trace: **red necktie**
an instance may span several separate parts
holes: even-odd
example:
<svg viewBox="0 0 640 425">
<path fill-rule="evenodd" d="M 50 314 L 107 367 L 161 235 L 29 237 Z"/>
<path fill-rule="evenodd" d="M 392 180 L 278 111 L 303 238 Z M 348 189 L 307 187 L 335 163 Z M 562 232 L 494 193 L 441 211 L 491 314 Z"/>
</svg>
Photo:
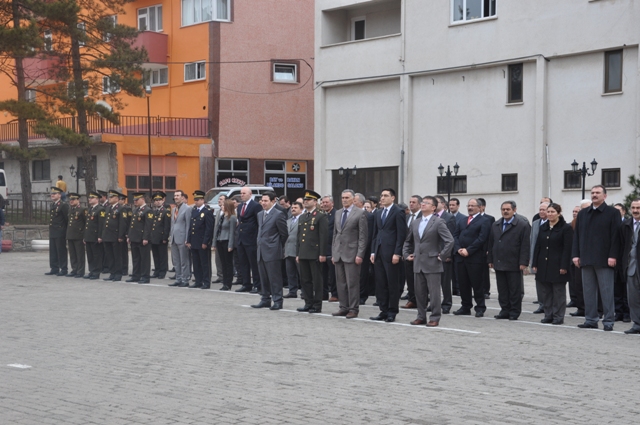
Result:
<svg viewBox="0 0 640 425">
<path fill-rule="evenodd" d="M 243 206 L 243 207 L 241 211 L 241 215 L 242 217 L 244 216 L 247 204 L 248 203 L 244 203 Z"/>
<path fill-rule="evenodd" d="M 474 216 L 469 216 L 468 219 L 467 224 L 468 226 L 471 221 L 472 221 L 473 217 Z"/>
</svg>

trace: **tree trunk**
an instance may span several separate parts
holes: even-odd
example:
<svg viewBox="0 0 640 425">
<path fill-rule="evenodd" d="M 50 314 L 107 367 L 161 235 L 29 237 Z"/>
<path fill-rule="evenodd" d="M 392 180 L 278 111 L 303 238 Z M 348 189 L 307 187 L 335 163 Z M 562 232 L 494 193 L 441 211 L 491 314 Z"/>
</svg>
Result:
<svg viewBox="0 0 640 425">
<path fill-rule="evenodd" d="M 83 163 L 85 168 L 84 172 L 85 180 L 85 192 L 88 196 L 89 191 L 95 191 L 95 179 L 92 177 L 95 176 L 96 170 L 93 169 L 92 152 L 92 146 L 83 147 L 82 152 Z M 82 170 L 78 170 L 78 172 L 82 172 Z M 88 176 L 93 176 L 89 179 Z"/>
</svg>

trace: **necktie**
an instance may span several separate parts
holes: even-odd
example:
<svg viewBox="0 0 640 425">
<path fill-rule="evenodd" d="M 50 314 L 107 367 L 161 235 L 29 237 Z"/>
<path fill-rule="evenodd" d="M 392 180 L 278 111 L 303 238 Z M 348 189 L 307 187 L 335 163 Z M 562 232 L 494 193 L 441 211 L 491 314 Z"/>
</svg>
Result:
<svg viewBox="0 0 640 425">
<path fill-rule="evenodd" d="M 411 214 L 408 222 L 408 227 L 411 227 L 411 225 L 415 217 L 415 214 Z"/>
<path fill-rule="evenodd" d="M 174 220 L 177 219 L 179 210 L 179 208 L 177 205 L 174 209 Z"/>
<path fill-rule="evenodd" d="M 348 212 L 348 210 L 344 208 L 341 223 L 341 228 L 344 228 L 345 223 L 347 218 Z"/>
<path fill-rule="evenodd" d="M 467 223 L 468 226 L 470 222 L 471 222 L 473 218 L 474 217 L 470 215 L 468 218 Z"/>
<path fill-rule="evenodd" d="M 243 217 L 245 213 L 246 209 L 246 207 L 247 203 L 245 203 L 247 202 L 243 203 L 243 206 L 241 212 L 241 217 Z"/>
<path fill-rule="evenodd" d="M 511 224 L 510 222 L 503 222 L 503 233 L 506 230 L 507 226 Z"/>
<path fill-rule="evenodd" d="M 381 218 L 382 224 L 384 224 L 387 216 L 387 211 L 389 211 L 385 208 L 382 214 Z"/>
</svg>

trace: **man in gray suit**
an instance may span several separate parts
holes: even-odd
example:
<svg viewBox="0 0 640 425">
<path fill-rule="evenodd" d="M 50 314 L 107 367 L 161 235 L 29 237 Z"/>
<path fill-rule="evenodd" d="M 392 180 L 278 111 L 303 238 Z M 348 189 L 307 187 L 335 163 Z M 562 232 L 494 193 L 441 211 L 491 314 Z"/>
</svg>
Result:
<svg viewBox="0 0 640 425">
<path fill-rule="evenodd" d="M 290 207 L 289 212 L 292 216 L 287 220 L 288 236 L 284 249 L 288 288 L 288 293 L 282 297 L 285 298 L 297 298 L 297 291 L 299 288 L 299 274 L 298 265 L 296 262 L 296 249 L 298 229 L 298 219 L 304 208 L 302 203 L 295 201 Z"/>
<path fill-rule="evenodd" d="M 223 281 L 223 266 L 221 256 L 214 242 L 213 246 L 215 252 L 214 259 L 215 257 L 216 275 L 216 280 L 212 281 L 212 283 L 218 283 Z M 218 201 L 219 210 L 214 215 L 215 221 L 214 232 L 214 236 L 218 235 L 219 227 L 222 223 L 222 217 L 223 215 L 222 208 L 226 199 L 226 195 L 220 195 Z"/>
<path fill-rule="evenodd" d="M 261 285 L 261 302 L 250 306 L 254 308 L 263 308 L 268 307 L 272 310 L 283 309 L 283 294 L 282 261 L 284 257 L 284 247 L 288 237 L 288 233 L 286 221 L 286 214 L 275 207 L 277 202 L 275 192 L 267 192 L 262 195 L 261 203 L 263 210 L 257 214 L 258 229 L 257 236 L 257 256 Z M 270 305 L 272 298 L 274 305 Z"/>
<path fill-rule="evenodd" d="M 546 211 L 549 205 L 549 202 L 542 202 L 539 206 L 538 219 L 534 220 L 531 227 L 530 244 L 530 248 L 529 269 L 531 274 L 535 274 L 531 267 L 533 260 L 533 255 L 536 242 L 538 237 L 540 227 L 547 221 Z M 540 314 L 545 313 L 541 303 L 539 302 L 542 298 L 540 295 L 540 290 L 537 283 L 536 285 L 536 301 L 535 303 L 539 304 L 538 309 L 534 311 L 534 314 Z"/>
<path fill-rule="evenodd" d="M 412 261 L 415 280 L 415 288 L 418 313 L 417 318 L 410 323 L 414 325 L 421 325 L 425 324 L 430 327 L 438 326 L 442 314 L 441 299 L 441 276 L 444 270 L 443 265 L 443 260 L 450 257 L 454 244 L 454 239 L 447 226 L 446 222 L 435 214 L 438 201 L 434 196 L 427 196 L 422 199 L 421 208 L 422 215 L 414 221 L 409 230 L 408 235 L 403 247 L 403 257 L 408 261 Z M 430 294 L 432 311 L 428 323 L 426 319 L 427 295 Z"/>
<path fill-rule="evenodd" d="M 191 276 L 190 253 L 190 249 L 186 245 L 188 231 L 190 227 L 191 209 L 187 204 L 189 195 L 178 189 L 174 194 L 175 206 L 171 214 L 171 226 L 169 240 L 171 247 L 172 262 L 175 268 L 176 278 L 174 283 L 167 286 L 188 287 Z"/>
<path fill-rule="evenodd" d="M 368 240 L 368 229 L 367 218 L 363 210 L 354 205 L 355 194 L 352 190 L 348 189 L 343 191 L 341 196 L 343 208 L 336 212 L 335 219 L 332 246 L 332 261 L 335 266 L 336 281 L 339 303 L 339 310 L 331 315 L 336 316 L 346 316 L 347 319 L 356 318 L 359 312 L 360 288 L 360 269 L 364 258 Z"/>
</svg>

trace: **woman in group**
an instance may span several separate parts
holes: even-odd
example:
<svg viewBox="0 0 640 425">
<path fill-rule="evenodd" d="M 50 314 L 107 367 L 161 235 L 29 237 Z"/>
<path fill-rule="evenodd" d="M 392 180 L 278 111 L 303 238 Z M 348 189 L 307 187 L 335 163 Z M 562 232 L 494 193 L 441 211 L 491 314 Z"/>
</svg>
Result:
<svg viewBox="0 0 640 425">
<path fill-rule="evenodd" d="M 540 322 L 558 325 L 563 324 L 566 310 L 566 284 L 570 278 L 569 271 L 571 260 L 571 253 L 573 234 L 572 226 L 563 219 L 561 206 L 552 202 L 547 209 L 547 217 L 548 221 L 541 226 L 535 246 L 532 267 L 536 277 L 536 283 L 540 292 L 545 316 Z"/>
<path fill-rule="evenodd" d="M 231 289 L 233 278 L 233 254 L 235 242 L 235 231 L 237 224 L 236 209 L 234 206 L 234 201 L 227 198 L 222 206 L 221 222 L 218 227 L 217 233 L 215 236 L 216 249 L 218 250 L 222 264 L 223 280 L 223 285 L 221 290 L 225 291 Z"/>
</svg>

